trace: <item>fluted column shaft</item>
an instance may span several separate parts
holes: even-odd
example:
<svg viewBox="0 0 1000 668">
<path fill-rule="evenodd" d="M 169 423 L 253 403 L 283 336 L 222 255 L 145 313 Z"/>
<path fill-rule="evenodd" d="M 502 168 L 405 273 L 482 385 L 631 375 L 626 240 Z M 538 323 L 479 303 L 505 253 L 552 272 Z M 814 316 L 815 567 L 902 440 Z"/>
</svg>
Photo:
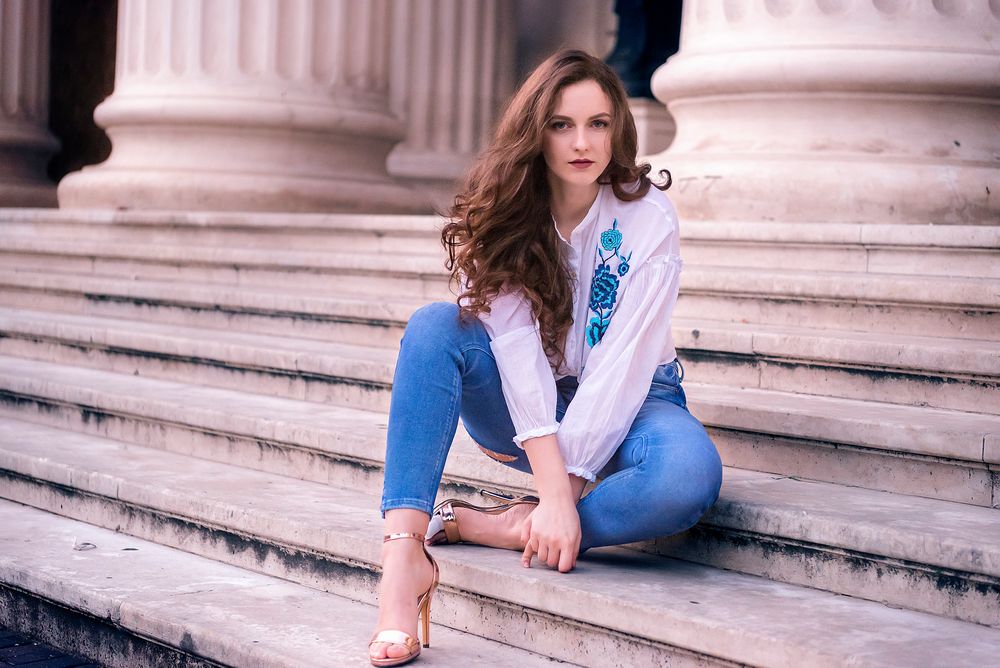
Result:
<svg viewBox="0 0 1000 668">
<path fill-rule="evenodd" d="M 392 109 L 406 124 L 406 139 L 393 149 L 388 162 L 390 173 L 403 179 L 443 206 L 455 194 L 456 182 L 488 139 L 502 104 L 513 89 L 515 74 L 514 47 L 516 26 L 511 8 L 500 0 L 398 0 L 391 5 L 394 44 L 390 90 Z"/>
<path fill-rule="evenodd" d="M 1000 81 L 1000 3 L 993 0 L 693 0 L 685 3 L 680 51 L 653 76 L 654 93 L 666 103 L 677 124 L 677 136 L 669 149 L 652 160 L 655 168 L 669 168 L 678 182 L 673 198 L 687 216 L 702 219 L 975 224 L 994 223 L 1000 216 Z"/>
<path fill-rule="evenodd" d="M 59 188 L 61 206 L 197 209 L 420 211 L 411 191 L 393 182 L 385 168 L 386 154 L 403 135 L 402 125 L 389 111 L 389 0 L 120 0 L 118 29 L 119 41 L 115 92 L 96 109 L 95 117 L 112 138 L 113 152 L 105 163 L 65 177 Z"/>
<path fill-rule="evenodd" d="M 47 128 L 49 91 L 48 86 L 48 52 L 50 24 L 50 6 L 48 0 L 3 0 L 0 4 L 0 206 L 52 206 L 56 204 L 54 184 L 48 179 L 45 170 L 48 160 L 59 145 Z"/>
</svg>

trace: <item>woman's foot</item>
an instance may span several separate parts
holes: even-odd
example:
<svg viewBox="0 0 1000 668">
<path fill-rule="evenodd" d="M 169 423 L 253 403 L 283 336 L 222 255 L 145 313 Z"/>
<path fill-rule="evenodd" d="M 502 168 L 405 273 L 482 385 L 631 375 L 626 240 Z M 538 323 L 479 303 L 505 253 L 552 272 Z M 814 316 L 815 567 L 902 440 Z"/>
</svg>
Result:
<svg viewBox="0 0 1000 668">
<path fill-rule="evenodd" d="M 453 508 L 463 541 L 491 547 L 523 551 L 526 546 L 521 539 L 521 531 L 525 521 L 537 505 L 522 502 L 499 514 L 488 514 L 457 506 Z"/>
<path fill-rule="evenodd" d="M 381 554 L 382 574 L 379 590 L 379 617 L 375 632 L 390 629 L 400 630 L 417 639 L 418 602 L 418 597 L 428 590 L 433 580 L 433 567 L 425 555 L 421 540 L 394 540 L 383 543 Z M 399 658 L 407 655 L 409 651 L 404 645 L 396 643 L 376 642 L 371 645 L 369 650 L 371 658 Z"/>
</svg>

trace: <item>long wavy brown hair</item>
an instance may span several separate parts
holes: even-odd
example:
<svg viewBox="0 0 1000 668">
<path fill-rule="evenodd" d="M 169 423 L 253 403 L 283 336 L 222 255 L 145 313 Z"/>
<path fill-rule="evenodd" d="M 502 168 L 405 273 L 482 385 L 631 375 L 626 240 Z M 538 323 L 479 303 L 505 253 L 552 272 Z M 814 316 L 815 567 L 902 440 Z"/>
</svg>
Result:
<svg viewBox="0 0 1000 668">
<path fill-rule="evenodd" d="M 651 168 L 649 164 L 636 165 L 637 141 L 635 124 L 622 83 L 610 67 L 598 59 L 578 49 L 559 50 L 539 65 L 518 89 L 499 119 L 494 137 L 469 170 L 449 212 L 441 237 L 447 251 L 452 283 L 460 287 L 465 276 L 465 289 L 458 298 L 462 320 L 490 311 L 490 301 L 502 292 L 520 288 L 532 306 L 533 315 L 537 319 L 544 350 L 556 370 L 565 362 L 564 340 L 573 322 L 574 277 L 561 253 L 559 240 L 551 218 L 551 196 L 543 153 L 544 132 L 555 110 L 562 89 L 577 82 L 594 80 L 611 100 L 611 161 L 597 182 L 611 185 L 616 198 L 627 202 L 645 197 L 651 185 L 666 191 L 672 181 L 668 170 L 659 171 L 667 176 L 664 185 L 655 184 L 646 176 Z"/>
</svg>

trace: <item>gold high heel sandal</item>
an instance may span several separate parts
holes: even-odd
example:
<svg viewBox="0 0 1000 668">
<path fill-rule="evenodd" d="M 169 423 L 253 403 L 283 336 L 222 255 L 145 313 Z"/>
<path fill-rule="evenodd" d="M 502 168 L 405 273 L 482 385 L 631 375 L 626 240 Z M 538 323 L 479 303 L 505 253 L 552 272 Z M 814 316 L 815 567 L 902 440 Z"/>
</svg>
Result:
<svg viewBox="0 0 1000 668">
<path fill-rule="evenodd" d="M 498 506 L 490 507 L 478 506 L 459 499 L 450 499 L 443 501 L 436 506 L 430 520 L 428 531 L 429 536 L 428 544 L 432 545 L 443 544 L 453 544 L 463 542 L 454 510 L 455 507 L 470 509 L 479 512 L 496 515 L 501 514 L 518 505 L 526 504 L 537 505 L 539 501 L 538 497 L 531 495 L 515 497 L 500 493 L 481 489 L 480 494 L 486 497 L 505 502 Z"/>
<path fill-rule="evenodd" d="M 372 644 L 379 642 L 404 645 L 408 650 L 408 654 L 400 657 L 393 657 L 377 658 L 369 657 L 372 665 L 381 667 L 402 665 L 415 659 L 419 656 L 421 649 L 419 634 L 417 639 L 402 631 L 393 629 L 387 629 L 374 634 L 369 644 L 369 656 Z M 405 532 L 384 535 L 383 542 L 405 538 L 413 538 L 420 541 L 425 555 L 433 566 L 433 578 L 429 589 L 418 597 L 418 619 L 421 623 L 423 643 L 423 647 L 429 647 L 429 613 L 432 596 L 439 582 L 439 569 L 436 562 L 424 545 L 425 536 L 419 533 Z"/>
</svg>

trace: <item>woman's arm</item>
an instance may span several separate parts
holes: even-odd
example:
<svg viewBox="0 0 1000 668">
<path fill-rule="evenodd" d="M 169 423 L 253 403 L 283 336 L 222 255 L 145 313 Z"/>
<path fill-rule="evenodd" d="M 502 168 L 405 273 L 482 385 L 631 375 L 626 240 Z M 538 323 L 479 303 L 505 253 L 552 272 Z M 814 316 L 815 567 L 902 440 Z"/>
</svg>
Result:
<svg viewBox="0 0 1000 668">
<path fill-rule="evenodd" d="M 522 559 L 524 565 L 529 568 L 532 556 L 536 552 L 539 560 L 566 573 L 575 566 L 581 539 L 580 522 L 576 507 L 586 483 L 585 479 L 568 473 L 554 433 L 525 440 L 522 444 L 531 465 L 539 495 L 540 503 L 527 519 L 521 535 L 526 544 Z"/>
</svg>

